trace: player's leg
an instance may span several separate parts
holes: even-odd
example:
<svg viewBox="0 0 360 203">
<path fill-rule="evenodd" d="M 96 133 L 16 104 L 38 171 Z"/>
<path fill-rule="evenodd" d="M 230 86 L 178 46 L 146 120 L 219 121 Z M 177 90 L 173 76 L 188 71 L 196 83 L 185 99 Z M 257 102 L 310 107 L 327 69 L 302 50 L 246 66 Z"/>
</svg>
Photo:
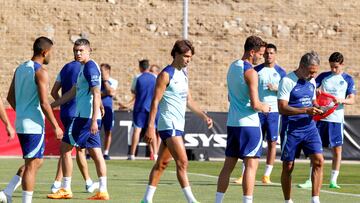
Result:
<svg viewBox="0 0 360 203">
<path fill-rule="evenodd" d="M 237 163 L 238 159 L 237 157 L 230 157 L 226 156 L 225 159 L 224 163 L 218 178 L 217 187 L 217 191 L 216 195 L 215 200 L 216 203 L 220 203 L 223 201 L 224 195 L 227 190 L 229 184 L 230 178 L 230 176 L 233 170 Z"/>
<path fill-rule="evenodd" d="M 330 177 L 330 183 L 329 187 L 332 188 L 341 188 L 337 183 L 337 178 L 339 174 L 342 156 L 343 133 L 343 124 L 341 123 L 335 123 L 329 122 L 329 130 L 328 128 L 329 134 L 330 146 L 332 150 L 332 169 Z"/>
<path fill-rule="evenodd" d="M 25 158 L 25 168 L 22 180 L 22 190 L 23 188 L 22 197 L 23 201 L 21 202 L 25 203 L 32 202 L 32 197 L 34 189 L 36 176 L 38 170 L 41 166 L 43 162 L 43 159 L 41 158 Z"/>
<path fill-rule="evenodd" d="M 18 134 L 18 136 L 21 146 L 23 154 L 23 158 L 25 159 L 25 166 L 22 178 L 22 188 L 23 190 L 22 195 L 23 199 L 23 203 L 31 202 L 34 188 L 35 184 L 36 175 L 38 170 L 43 162 L 43 155 L 45 144 L 44 140 L 45 136 L 44 134 Z"/>
<path fill-rule="evenodd" d="M 191 189 L 188 178 L 187 174 L 188 164 L 188 160 L 182 136 L 183 132 L 176 132 L 176 136 L 169 137 L 169 138 L 165 140 L 166 144 L 167 145 L 170 152 L 175 161 L 176 165 L 177 178 L 183 191 L 188 203 L 192 203 L 197 202 L 197 201 L 192 192 Z"/>
<path fill-rule="evenodd" d="M 97 193 L 93 196 L 87 199 L 94 200 L 106 200 L 110 199 L 109 194 L 107 188 L 107 169 L 105 161 L 101 150 L 101 145 L 100 134 L 99 131 L 96 135 L 90 134 L 90 135 L 87 140 L 86 145 L 95 164 L 97 173 L 99 180 L 99 192 Z M 88 130 L 90 126 L 91 121 L 91 119 L 87 128 L 85 125 L 85 129 Z M 98 120 L 98 126 L 101 126 L 101 120 Z"/>
<path fill-rule="evenodd" d="M 291 189 L 292 177 L 291 175 L 294 168 L 294 161 L 283 161 L 282 168 L 281 179 L 281 183 L 283 194 L 285 201 L 291 201 Z"/>
<path fill-rule="evenodd" d="M 142 128 L 140 128 L 133 126 L 133 132 L 131 144 L 129 158 L 128 156 L 128 160 L 135 160 L 135 155 L 138 143 L 139 143 L 140 135 Z"/>
<path fill-rule="evenodd" d="M 57 169 L 55 179 L 53 185 L 51 187 L 51 191 L 52 193 L 56 193 L 61 187 L 61 182 L 63 177 L 62 168 L 62 162 L 61 155 L 58 160 Z"/>
<path fill-rule="evenodd" d="M 277 112 L 273 112 L 266 115 L 265 123 L 266 129 L 266 139 L 268 144 L 268 148 L 266 162 L 265 171 L 262 180 L 262 182 L 266 184 L 271 183 L 270 177 L 274 164 L 276 156 L 276 147 L 279 131 L 279 124 L 280 120 L 279 115 Z"/>
<path fill-rule="evenodd" d="M 114 113 L 111 107 L 105 107 L 105 114 L 102 120 L 102 124 L 104 127 L 105 136 L 104 139 L 104 159 L 106 160 L 110 160 L 109 152 L 111 144 L 112 138 L 112 130 L 114 123 Z"/>
<path fill-rule="evenodd" d="M 164 171 L 167 167 L 172 158 L 172 157 L 168 149 L 168 148 L 164 142 L 162 142 L 160 146 L 159 152 L 159 156 L 154 165 L 150 173 L 149 178 L 149 182 L 146 189 L 142 202 L 147 203 L 148 203 L 152 202 L 153 196 L 156 190 L 157 186 Z"/>
<path fill-rule="evenodd" d="M 290 131 L 287 129 L 283 131 L 283 138 L 282 147 L 281 160 L 283 161 L 282 168 L 281 179 L 281 183 L 284 199 L 285 201 L 292 202 L 291 197 L 291 189 L 292 177 L 291 175 L 294 168 L 295 162 L 294 162 L 296 154 L 296 151 L 298 147 L 301 143 L 301 139 L 299 139 L 301 136 L 302 132 Z"/>
<path fill-rule="evenodd" d="M 107 169 L 105 161 L 102 153 L 101 148 L 88 148 L 89 152 L 91 156 L 94 161 L 96 168 L 97 173 L 99 180 L 99 192 L 97 193 L 93 196 L 87 199 L 94 200 L 106 200 L 110 199 L 107 188 Z M 93 136 L 98 136 L 99 138 L 99 135 L 90 135 Z"/>
<path fill-rule="evenodd" d="M 311 158 L 312 168 L 312 203 L 318 203 L 320 202 L 319 198 L 320 190 L 322 185 L 323 175 L 323 168 L 324 162 L 321 138 L 316 128 L 311 128 L 306 132 L 304 133 L 303 142 L 303 146 L 305 154 L 309 154 L 310 160 Z"/>
<path fill-rule="evenodd" d="M 105 130 L 104 145 L 104 158 L 105 160 L 109 160 L 111 159 L 109 155 L 110 145 L 111 147 L 112 135 L 112 131 L 110 130 Z"/>
<path fill-rule="evenodd" d="M 77 148 L 76 151 L 76 161 L 79 169 L 82 175 L 85 182 L 85 190 L 90 193 L 94 192 L 94 190 L 99 188 L 99 183 L 97 182 L 93 182 L 89 174 L 88 168 L 88 164 L 86 158 L 86 153 L 84 148 Z"/>
<path fill-rule="evenodd" d="M 0 202 L 11 202 L 12 200 L 12 195 L 15 190 L 21 185 L 22 179 L 24 173 L 25 167 L 25 165 L 21 165 L 17 172 L 10 181 L 6 187 L 3 191 L 0 191 Z"/>
</svg>

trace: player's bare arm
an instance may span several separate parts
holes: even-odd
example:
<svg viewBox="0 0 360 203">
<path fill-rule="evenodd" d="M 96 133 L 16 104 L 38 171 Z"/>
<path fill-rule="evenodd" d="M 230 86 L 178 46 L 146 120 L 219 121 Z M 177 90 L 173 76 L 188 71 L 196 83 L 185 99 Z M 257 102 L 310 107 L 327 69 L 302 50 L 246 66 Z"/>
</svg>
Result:
<svg viewBox="0 0 360 203">
<path fill-rule="evenodd" d="M 60 97 L 59 91 L 61 88 L 61 83 L 57 81 L 56 81 L 53 86 L 51 92 L 51 96 L 55 99 L 53 100 L 58 100 Z"/>
<path fill-rule="evenodd" d="M 75 84 L 72 88 L 61 97 L 53 102 L 52 104 L 51 102 L 51 107 L 53 108 L 64 104 L 72 99 L 76 96 L 76 86 Z"/>
<path fill-rule="evenodd" d="M 155 125 L 154 127 L 156 115 L 158 110 L 158 106 L 161 99 L 167 86 L 169 83 L 170 77 L 169 79 L 169 74 L 165 72 L 162 72 L 158 77 L 156 83 L 155 89 L 154 96 L 152 100 L 149 116 L 148 127 L 145 134 L 145 138 L 144 138 L 146 142 L 151 143 L 153 139 L 155 136 Z"/>
<path fill-rule="evenodd" d="M 251 106 L 255 111 L 259 111 L 264 113 L 268 113 L 270 110 L 270 106 L 267 104 L 260 102 L 259 98 L 258 89 L 258 76 L 257 72 L 253 69 L 249 69 L 244 73 L 245 77 L 245 80 L 249 88 L 250 102 Z"/>
<path fill-rule="evenodd" d="M 199 117 L 202 118 L 207 125 L 209 129 L 213 127 L 213 120 L 209 117 L 203 112 L 192 98 L 190 91 L 188 92 L 187 101 L 187 107 Z"/>
<path fill-rule="evenodd" d="M 8 102 L 13 109 L 16 110 L 16 106 L 15 91 L 15 86 L 14 82 L 15 78 L 15 74 L 14 74 L 10 87 L 8 92 L 7 99 Z"/>
<path fill-rule="evenodd" d="M 0 100 L 0 118 L 1 120 L 4 124 L 6 128 L 7 133 L 9 137 L 9 140 L 13 139 L 15 135 L 16 134 L 14 129 L 11 124 L 5 110 L 2 100 Z"/>
<path fill-rule="evenodd" d="M 98 128 L 97 119 L 100 115 L 99 116 L 100 111 L 101 101 L 101 93 L 99 87 L 96 86 L 91 88 L 91 91 L 93 95 L 93 109 L 92 116 L 91 121 L 92 119 L 90 130 L 92 134 L 96 134 L 98 132 Z"/>
<path fill-rule="evenodd" d="M 288 101 L 280 99 L 278 99 L 278 106 L 279 112 L 281 115 L 285 115 L 289 116 L 293 115 L 304 114 L 314 115 L 321 114 L 324 112 L 316 107 L 308 107 L 298 108 L 292 107 L 288 105 Z"/>
<path fill-rule="evenodd" d="M 57 139 L 62 139 L 63 135 L 63 131 L 62 130 L 58 124 L 54 115 L 51 107 L 48 101 L 48 96 L 47 98 L 48 90 L 48 75 L 46 69 L 42 66 L 35 74 L 35 78 L 38 90 L 40 105 L 41 108 L 46 117 L 49 121 L 52 127 L 53 128 Z"/>
</svg>

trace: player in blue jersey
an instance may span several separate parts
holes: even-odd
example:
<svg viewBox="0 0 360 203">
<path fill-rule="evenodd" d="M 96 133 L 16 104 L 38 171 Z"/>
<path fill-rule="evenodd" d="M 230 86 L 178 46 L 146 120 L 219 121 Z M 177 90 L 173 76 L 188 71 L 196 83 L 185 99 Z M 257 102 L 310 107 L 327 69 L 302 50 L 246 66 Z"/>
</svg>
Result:
<svg viewBox="0 0 360 203">
<path fill-rule="evenodd" d="M 337 183 L 337 178 L 339 174 L 343 141 L 344 108 L 344 105 L 350 105 L 355 103 L 356 87 L 353 78 L 348 74 L 344 72 L 344 58 L 342 54 L 338 52 L 335 52 L 329 57 L 330 71 L 321 73 L 316 79 L 317 88 L 321 92 L 328 93 L 336 97 L 335 103 L 339 103 L 339 107 L 331 114 L 327 117 L 317 122 L 317 128 L 322 139 L 323 147 L 331 147 L 333 156 L 332 161 L 332 168 L 329 187 L 332 188 L 341 188 Z M 311 186 L 311 178 L 303 184 L 300 184 L 299 187 L 306 188 Z"/>
<path fill-rule="evenodd" d="M 312 178 L 312 203 L 320 203 L 319 197 L 323 174 L 323 164 L 324 160 L 321 139 L 317 130 L 316 125 L 311 116 L 323 113 L 323 111 L 316 107 L 316 86 L 314 78 L 318 70 L 320 63 L 320 59 L 316 52 L 309 52 L 302 56 L 298 68 L 289 74 L 281 80 L 278 91 L 278 108 L 281 115 L 287 116 L 287 128 L 285 132 L 284 142 L 282 145 L 282 152 L 281 159 L 283 162 L 283 166 L 281 178 L 281 183 L 285 202 L 292 203 L 291 194 L 291 184 L 292 180 L 291 175 L 294 168 L 296 150 L 300 144 L 304 151 L 310 158 L 313 165 Z"/>
<path fill-rule="evenodd" d="M 25 62 L 18 66 L 15 72 L 9 91 L 7 99 L 9 103 L 16 112 L 16 120 L 15 122 L 16 130 L 23 153 L 23 157 L 25 160 L 25 165 L 20 167 L 18 171 L 18 176 L 22 175 L 22 202 L 27 203 L 32 202 L 32 199 L 36 175 L 43 162 L 43 157 L 45 140 L 45 121 L 44 115 L 49 120 L 51 125 L 55 132 L 56 139 L 62 139 L 63 133 L 56 120 L 48 100 L 48 78 L 47 69 L 44 65 L 48 64 L 50 61 L 52 50 L 53 42 L 49 39 L 45 37 L 38 37 L 33 44 L 33 55 L 32 59 Z M 8 202 L 11 202 L 11 195 L 7 194 Z"/>
<path fill-rule="evenodd" d="M 52 97 L 56 100 L 60 98 L 59 91 L 61 88 L 61 95 L 63 95 L 70 90 L 72 86 L 76 84 L 77 78 L 81 68 L 81 63 L 75 60 L 68 63 L 62 68 L 57 77 L 51 92 Z M 85 155 L 85 149 L 77 149 L 76 152 L 76 158 L 77 164 L 83 177 L 85 181 L 85 188 L 87 192 L 91 193 L 99 187 L 99 183 L 91 180 L 88 170 L 88 167 Z M 71 123 L 75 116 L 76 110 L 76 101 L 77 100 L 73 99 L 68 102 L 60 106 L 60 117 L 63 125 L 65 129 L 69 128 Z M 61 187 L 61 182 L 63 175 L 61 165 L 62 160 L 60 156 L 58 163 L 57 171 L 56 175 L 55 180 L 51 188 L 51 193 L 56 193 Z"/>
<path fill-rule="evenodd" d="M 191 42 L 187 40 L 178 40 L 175 43 L 171 52 L 173 59 L 172 63 L 166 67 L 162 71 L 159 75 L 156 82 L 155 93 L 152 101 L 147 130 L 145 136 L 146 141 L 151 143 L 156 135 L 155 130 L 155 119 L 159 108 L 159 119 L 157 127 L 162 141 L 159 151 L 159 155 L 157 160 L 151 171 L 145 194 L 141 202 L 146 203 L 152 202 L 153 196 L 161 176 L 171 160 L 174 159 L 176 164 L 177 177 L 188 203 L 196 203 L 197 201 L 192 193 L 187 174 L 188 161 L 182 136 L 184 132 L 185 116 L 186 106 L 198 116 L 203 119 L 210 129 L 213 123 L 211 118 L 208 117 L 194 102 L 188 89 L 188 80 L 186 68 L 189 64 L 194 53 L 194 48 Z"/>
<path fill-rule="evenodd" d="M 102 103 L 104 107 L 105 113 L 103 118 L 102 119 L 101 125 L 104 126 L 105 137 L 104 140 L 104 155 L 103 155 L 105 160 L 110 160 L 109 152 L 111 143 L 112 135 L 112 129 L 114 125 L 113 99 L 116 90 L 118 85 L 118 81 L 114 79 L 110 76 L 111 71 L 111 67 L 108 63 L 104 63 L 100 65 L 100 66 L 102 78 L 101 93 Z"/>
<path fill-rule="evenodd" d="M 63 96 L 52 104 L 53 107 L 64 104 L 76 96 L 76 114 L 62 141 L 61 148 L 62 167 L 64 176 L 63 179 L 63 187 L 57 193 L 46 196 L 51 199 L 69 199 L 73 197 L 71 189 L 72 162 L 71 153 L 74 146 L 78 149 L 88 148 L 90 154 L 94 161 L 99 179 L 99 192 L 87 199 L 94 200 L 109 200 L 109 195 L 107 189 L 106 164 L 101 151 L 101 145 L 99 136 L 99 128 L 101 125 L 101 114 L 100 110 L 101 100 L 101 72 L 96 62 L 90 59 L 91 50 L 89 41 L 85 39 L 80 39 L 75 42 L 73 50 L 77 61 L 81 62 L 81 68 L 77 79 L 77 83 Z M 93 142 L 89 144 L 90 135 Z"/>
<path fill-rule="evenodd" d="M 132 93 L 135 95 L 135 101 L 133 111 L 133 132 L 131 146 L 129 155 L 128 160 L 135 160 L 135 155 L 141 132 L 147 128 L 148 122 L 151 105 L 152 98 L 153 98 L 156 81 L 156 76 L 150 72 L 149 60 L 145 59 L 140 61 L 139 62 L 139 68 L 141 73 L 135 77 L 132 83 L 131 88 Z M 150 144 L 153 153 L 157 154 L 157 151 L 154 152 L 153 147 L 154 144 L 157 144 L 157 135 Z M 156 119 L 154 124 L 156 128 L 156 126 Z"/>
<path fill-rule="evenodd" d="M 244 46 L 244 53 L 241 59 L 233 62 L 230 66 L 227 74 L 228 96 L 230 103 L 227 122 L 227 144 L 225 152 L 226 158 L 218 179 L 216 198 L 215 203 L 221 203 L 229 184 L 230 176 L 239 158 L 243 160 L 245 167 L 242 183 L 243 191 L 243 202 L 250 203 L 253 201 L 253 194 L 255 181 L 255 177 L 258 165 L 258 159 L 261 154 L 262 137 L 258 112 L 269 113 L 270 107 L 268 104 L 260 102 L 258 92 L 258 75 L 251 64 L 257 64 L 265 52 L 266 44 L 262 39 L 256 36 L 251 36 L 246 39 Z"/>
</svg>

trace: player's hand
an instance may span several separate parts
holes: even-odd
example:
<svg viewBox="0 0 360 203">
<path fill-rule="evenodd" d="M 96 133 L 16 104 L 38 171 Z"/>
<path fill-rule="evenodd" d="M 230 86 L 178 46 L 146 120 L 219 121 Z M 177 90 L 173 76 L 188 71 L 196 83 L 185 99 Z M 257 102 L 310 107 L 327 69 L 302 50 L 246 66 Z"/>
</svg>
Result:
<svg viewBox="0 0 360 203">
<path fill-rule="evenodd" d="M 343 104 L 344 102 L 344 100 L 340 98 L 336 97 L 334 100 L 334 103 L 337 104 Z"/>
<path fill-rule="evenodd" d="M 262 107 L 261 112 L 264 113 L 269 113 L 271 111 L 271 107 L 267 104 L 266 103 L 262 103 Z"/>
<path fill-rule="evenodd" d="M 208 127 L 208 129 L 211 129 L 213 126 L 213 122 L 212 118 L 211 118 L 207 116 L 206 116 L 205 120 L 204 120 Z"/>
<path fill-rule="evenodd" d="M 102 80 L 109 80 L 110 76 L 110 75 L 109 71 L 105 70 L 107 71 L 103 71 L 102 74 Z"/>
<path fill-rule="evenodd" d="M 94 121 L 92 121 L 90 129 L 91 134 L 95 135 L 98 131 L 98 125 L 96 120 Z"/>
<path fill-rule="evenodd" d="M 276 84 L 272 84 L 270 82 L 267 86 L 270 91 L 278 91 L 278 86 Z"/>
<path fill-rule="evenodd" d="M 152 143 L 154 138 L 155 138 L 156 134 L 154 126 L 148 126 L 148 127 L 145 134 L 144 139 L 147 143 Z"/>
<path fill-rule="evenodd" d="M 55 135 L 57 140 L 61 140 L 63 138 L 63 134 L 64 134 L 61 128 L 59 127 L 57 128 L 55 128 L 54 133 L 55 131 Z"/>
<path fill-rule="evenodd" d="M 13 139 L 14 139 L 16 133 L 14 129 L 11 125 L 10 123 L 7 127 L 6 125 L 6 130 L 7 132 L 9 137 L 8 142 Z"/>
<path fill-rule="evenodd" d="M 317 115 L 322 114 L 325 112 L 323 111 L 322 110 L 315 107 L 311 107 L 306 109 L 306 114 L 313 115 Z"/>
</svg>

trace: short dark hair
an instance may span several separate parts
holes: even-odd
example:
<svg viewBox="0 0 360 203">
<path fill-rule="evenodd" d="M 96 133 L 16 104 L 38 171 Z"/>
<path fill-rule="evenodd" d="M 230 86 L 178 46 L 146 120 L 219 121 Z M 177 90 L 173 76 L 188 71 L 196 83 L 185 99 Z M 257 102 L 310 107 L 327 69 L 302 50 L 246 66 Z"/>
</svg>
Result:
<svg viewBox="0 0 360 203">
<path fill-rule="evenodd" d="M 342 64 L 344 60 L 344 56 L 339 52 L 334 52 L 334 54 L 333 52 L 329 58 L 329 62 L 337 62 L 341 64 Z"/>
<path fill-rule="evenodd" d="M 143 69 L 144 70 L 148 69 L 150 67 L 149 62 L 149 60 L 147 59 L 142 59 L 144 60 L 140 60 L 139 63 L 139 67 Z"/>
<path fill-rule="evenodd" d="M 177 40 L 175 43 L 171 52 L 171 55 L 174 59 L 175 57 L 175 53 L 182 54 L 183 54 L 191 50 L 192 55 L 196 54 L 195 53 L 195 49 L 191 42 L 189 40 L 185 40 L 186 39 L 182 40 Z"/>
<path fill-rule="evenodd" d="M 86 38 L 81 38 L 77 40 L 76 40 L 74 44 L 74 46 L 86 46 L 90 47 L 90 43 L 89 40 L 85 39 Z"/>
<path fill-rule="evenodd" d="M 277 52 L 277 48 L 274 44 L 270 43 L 266 45 L 266 48 L 271 48 L 275 50 L 275 52 Z"/>
<path fill-rule="evenodd" d="M 107 63 L 104 63 L 100 64 L 100 67 L 104 67 L 108 70 L 111 70 L 111 66 Z"/>
<path fill-rule="evenodd" d="M 37 38 L 34 43 L 33 46 L 33 52 L 34 56 L 39 55 L 45 50 L 50 49 L 53 45 L 53 41 L 46 37 L 41 36 L 43 37 L 41 37 Z"/>
<path fill-rule="evenodd" d="M 244 50 L 247 51 L 256 50 L 254 51 L 259 51 L 261 47 L 266 47 L 267 45 L 265 41 L 264 41 L 259 37 L 253 35 L 249 37 L 248 37 L 245 42 L 244 46 Z"/>
</svg>

